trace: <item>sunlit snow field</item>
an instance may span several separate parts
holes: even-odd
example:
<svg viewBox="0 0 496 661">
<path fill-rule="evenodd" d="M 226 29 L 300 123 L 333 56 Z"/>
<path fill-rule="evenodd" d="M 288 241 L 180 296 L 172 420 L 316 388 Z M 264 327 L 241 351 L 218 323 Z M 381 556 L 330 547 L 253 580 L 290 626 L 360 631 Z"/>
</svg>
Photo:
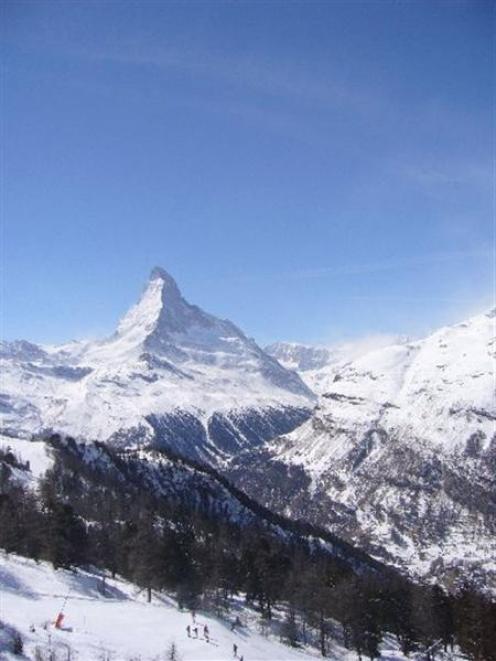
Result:
<svg viewBox="0 0 496 661">
<path fill-rule="evenodd" d="M 24 639 L 24 652 L 27 658 L 34 659 L 37 649 L 41 659 L 48 659 L 50 648 L 55 654 L 55 659 L 134 661 L 167 659 L 171 644 L 175 643 L 180 661 L 221 661 L 234 658 L 232 644 L 238 645 L 238 659 L 242 656 L 244 661 L 275 661 L 315 659 L 321 657 L 316 648 L 293 649 L 279 641 L 277 618 L 270 631 L 262 633 L 259 614 L 243 605 L 241 599 L 233 602 L 231 611 L 224 619 L 198 612 L 196 616 L 199 638 L 188 638 L 186 628 L 188 624 L 194 627 L 189 611 L 179 611 L 176 603 L 170 596 L 153 594 L 152 603 L 146 603 L 146 594 L 134 585 L 118 578 L 106 577 L 105 595 L 102 588 L 102 574 L 81 570 L 74 571 L 62 570 L 54 571 L 49 564 L 2 553 L 0 557 L 0 621 L 16 628 Z M 356 654 L 331 643 L 328 658 L 350 661 L 357 658 Z M 52 623 L 63 607 L 65 630 L 56 630 Z M 391 660 L 405 658 L 400 653 L 383 649 L 383 658 Z M 230 627 L 237 614 L 244 625 L 233 632 Z M 12 653 L 0 650 L 0 659 L 18 659 Z M 209 627 L 210 642 L 206 642 L 203 636 L 203 624 Z"/>
</svg>

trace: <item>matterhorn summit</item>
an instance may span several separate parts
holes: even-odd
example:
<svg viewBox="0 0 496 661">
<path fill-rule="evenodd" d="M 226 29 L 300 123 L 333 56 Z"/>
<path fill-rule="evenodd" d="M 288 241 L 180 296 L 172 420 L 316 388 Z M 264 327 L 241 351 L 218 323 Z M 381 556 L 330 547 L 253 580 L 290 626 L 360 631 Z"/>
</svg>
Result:
<svg viewBox="0 0 496 661">
<path fill-rule="evenodd" d="M 183 297 L 174 279 L 163 268 L 155 267 L 152 271 L 146 287 L 138 303 L 129 310 L 119 323 L 116 335 L 111 341 L 150 352 L 184 364 L 189 361 L 227 366 L 233 363 L 233 357 L 240 359 L 248 357 L 252 359 L 256 357 L 264 363 L 268 360 L 274 369 L 277 364 L 269 358 L 230 321 L 220 319 L 187 302 Z M 299 380 L 294 379 L 288 374 L 283 375 L 288 381 L 285 386 L 302 394 L 308 393 Z M 269 364 L 259 365 L 262 369 L 267 368 Z"/>
<path fill-rule="evenodd" d="M 119 324 L 117 331 L 118 336 L 130 336 L 135 335 L 138 339 L 142 334 L 142 339 L 166 337 L 173 333 L 186 332 L 193 325 L 206 326 L 212 324 L 215 318 L 205 313 L 195 306 L 190 305 L 182 296 L 175 280 L 163 268 L 155 267 L 151 272 L 147 285 L 138 303 L 127 312 Z"/>
<path fill-rule="evenodd" d="M 71 343 L 58 347 L 43 347 L 24 342 L 3 343 L 1 353 L 3 375 L 1 399 L 2 428 L 6 433 L 26 435 L 50 431 L 122 445 L 154 444 L 167 446 L 181 453 L 216 462 L 244 447 L 252 447 L 280 434 L 289 432 L 309 416 L 314 396 L 297 374 L 284 368 L 230 321 L 220 319 L 187 302 L 173 278 L 163 269 L 155 267 L 139 300 L 122 318 L 115 333 L 109 338 L 94 342 Z"/>
</svg>

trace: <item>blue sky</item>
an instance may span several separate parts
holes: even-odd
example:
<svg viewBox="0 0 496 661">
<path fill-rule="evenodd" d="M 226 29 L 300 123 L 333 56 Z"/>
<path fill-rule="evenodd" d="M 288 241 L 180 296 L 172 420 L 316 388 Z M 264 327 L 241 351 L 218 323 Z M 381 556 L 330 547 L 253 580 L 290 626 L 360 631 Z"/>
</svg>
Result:
<svg viewBox="0 0 496 661">
<path fill-rule="evenodd" d="M 494 4 L 485 1 L 271 2 L 14 2 L 2 3 L 3 101 L 2 336 L 49 342 L 111 333 L 120 315 L 137 298 L 152 266 L 161 265 L 174 275 L 187 298 L 215 314 L 231 319 L 262 343 L 278 339 L 324 342 L 377 333 L 421 334 L 493 304 L 494 210 L 491 187 L 494 132 L 492 117 Z"/>
</svg>

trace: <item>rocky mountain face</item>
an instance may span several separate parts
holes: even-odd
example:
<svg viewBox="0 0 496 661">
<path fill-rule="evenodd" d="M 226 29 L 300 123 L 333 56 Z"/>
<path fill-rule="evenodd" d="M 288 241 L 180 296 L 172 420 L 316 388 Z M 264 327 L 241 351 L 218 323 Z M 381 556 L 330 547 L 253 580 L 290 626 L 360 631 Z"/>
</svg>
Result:
<svg viewBox="0 0 496 661">
<path fill-rule="evenodd" d="M 0 347 L 2 376 L 0 400 L 1 425 L 4 431 L 14 436 L 53 431 L 88 439 L 105 441 L 122 446 L 134 446 L 149 442 L 170 447 L 184 455 L 216 463 L 244 448 L 251 447 L 282 433 L 289 432 L 309 417 L 314 398 L 313 394 L 296 373 L 287 370 L 260 348 L 230 321 L 219 319 L 186 302 L 171 275 L 156 267 L 138 303 L 128 311 L 111 337 L 97 342 L 71 343 L 56 347 L 42 347 L 24 341 L 4 342 Z"/>
<path fill-rule="evenodd" d="M 311 419 L 293 432 L 267 444 L 257 452 L 238 457 L 231 465 L 231 478 L 275 510 L 322 525 L 381 558 L 424 577 L 441 577 L 447 585 L 469 575 L 482 586 L 496 591 L 496 407 L 495 388 L 496 310 L 452 327 L 442 329 L 422 341 L 397 344 L 370 352 L 355 360 L 323 367 L 322 381 L 328 384 Z"/>
</svg>

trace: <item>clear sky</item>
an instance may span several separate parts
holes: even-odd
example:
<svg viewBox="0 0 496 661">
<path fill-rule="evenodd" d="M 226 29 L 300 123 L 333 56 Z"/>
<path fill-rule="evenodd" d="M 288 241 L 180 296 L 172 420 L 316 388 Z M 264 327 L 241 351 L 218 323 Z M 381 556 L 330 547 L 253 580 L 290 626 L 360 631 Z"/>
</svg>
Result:
<svg viewBox="0 0 496 661">
<path fill-rule="evenodd" d="M 161 265 L 175 276 L 187 299 L 215 314 L 232 320 L 262 343 L 278 339 L 325 342 L 374 333 L 421 334 L 441 324 L 455 322 L 492 304 L 493 233 L 492 160 L 494 149 L 493 67 L 494 3 L 487 1 L 310 1 L 57 2 L 2 2 L 2 291 L 3 337 L 49 342 L 111 333 L 119 316 L 137 298 L 152 266 Z"/>
</svg>

